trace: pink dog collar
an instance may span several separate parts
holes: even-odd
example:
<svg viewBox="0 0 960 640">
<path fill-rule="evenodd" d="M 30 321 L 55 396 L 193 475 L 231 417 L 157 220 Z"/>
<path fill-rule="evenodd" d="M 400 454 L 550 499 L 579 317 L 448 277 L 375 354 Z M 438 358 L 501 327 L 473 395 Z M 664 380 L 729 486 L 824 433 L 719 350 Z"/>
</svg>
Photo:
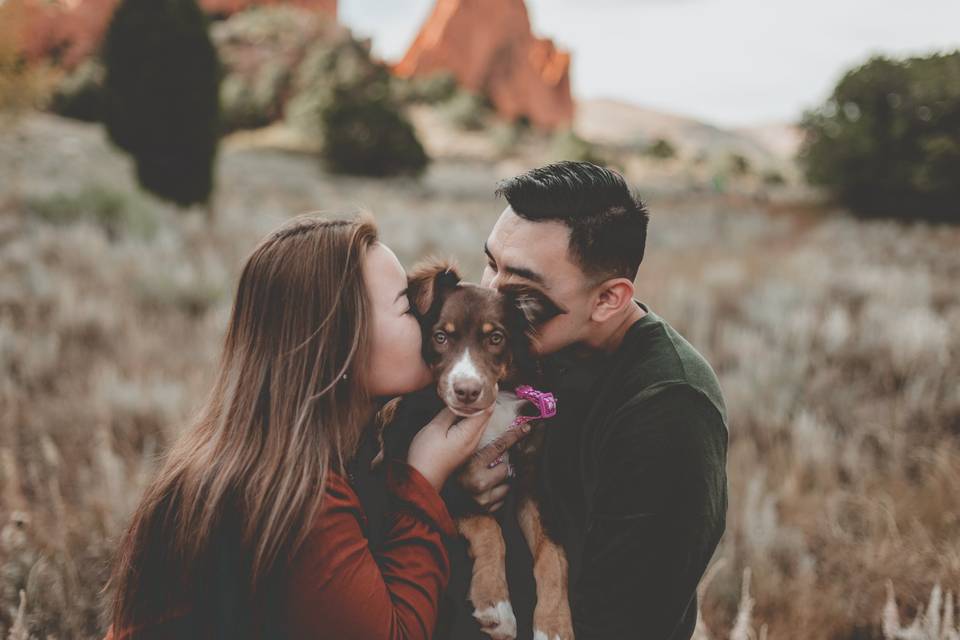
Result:
<svg viewBox="0 0 960 640">
<path fill-rule="evenodd" d="M 526 399 L 535 405 L 538 409 L 540 415 L 534 416 L 518 415 L 511 424 L 511 428 L 517 427 L 533 420 L 550 418 L 557 414 L 557 402 L 555 397 L 552 393 L 539 391 L 528 385 L 521 385 L 514 390 L 518 398 Z M 503 462 L 503 456 L 501 455 L 488 465 L 488 468 L 493 468 Z M 508 470 L 508 476 L 513 478 L 513 470 L 512 467 Z"/>
<path fill-rule="evenodd" d="M 552 393 L 544 392 L 535 389 L 528 385 L 522 385 L 516 388 L 515 393 L 518 398 L 522 398 L 530 401 L 537 407 L 540 413 L 540 416 L 529 416 L 521 415 L 516 417 L 511 426 L 513 427 L 521 425 L 532 420 L 549 418 L 555 416 L 557 412 L 557 403 L 555 397 Z"/>
</svg>

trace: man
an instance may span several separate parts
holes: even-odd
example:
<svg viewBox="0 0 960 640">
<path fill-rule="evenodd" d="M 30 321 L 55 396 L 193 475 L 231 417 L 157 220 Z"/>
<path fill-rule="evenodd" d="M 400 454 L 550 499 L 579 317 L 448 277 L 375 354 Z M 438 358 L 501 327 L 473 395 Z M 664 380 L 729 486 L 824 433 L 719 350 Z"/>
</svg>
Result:
<svg viewBox="0 0 960 640">
<path fill-rule="evenodd" d="M 557 395 L 559 415 L 549 420 L 538 475 L 538 491 L 549 532 L 562 544 L 568 557 L 570 601 L 576 640 L 602 638 L 689 639 L 694 631 L 698 607 L 696 587 L 725 529 L 727 428 L 724 402 L 714 371 L 699 353 L 649 306 L 635 299 L 634 283 L 644 252 L 649 213 L 618 173 L 587 163 L 562 162 L 535 169 L 499 184 L 498 193 L 508 203 L 484 245 L 488 261 L 481 284 L 492 287 L 518 283 L 539 289 L 563 311 L 539 328 L 538 352 L 544 360 L 548 383 L 543 388 Z M 498 515 L 506 540 L 509 587 L 519 638 L 533 638 L 532 617 L 535 599 L 530 556 L 512 510 L 511 475 L 505 464 L 486 468 L 501 450 L 523 436 L 511 432 L 479 453 L 447 487 L 445 496 L 466 492 L 482 507 Z M 485 638 L 466 595 L 472 566 L 462 539 L 449 543 L 453 575 L 436 637 L 458 640 Z"/>
</svg>

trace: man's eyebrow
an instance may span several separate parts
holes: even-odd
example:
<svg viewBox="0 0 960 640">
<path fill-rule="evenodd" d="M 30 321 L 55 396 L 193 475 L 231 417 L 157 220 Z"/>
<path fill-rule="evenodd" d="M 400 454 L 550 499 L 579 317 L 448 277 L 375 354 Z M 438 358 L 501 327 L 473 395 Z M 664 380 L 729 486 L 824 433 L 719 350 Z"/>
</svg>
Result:
<svg viewBox="0 0 960 640">
<path fill-rule="evenodd" d="M 536 272 L 527 268 L 519 267 L 504 266 L 503 269 L 506 272 L 537 283 L 546 288 L 548 288 L 542 276 Z M 496 261 L 493 257 L 488 247 L 488 245 L 485 241 L 484 250 L 489 259 L 495 263 Z"/>
<path fill-rule="evenodd" d="M 403 290 L 399 292 L 394 301 L 394 303 L 400 299 L 402 297 L 408 294 L 409 288 L 410 287 L 408 287 L 403 289 Z"/>
</svg>

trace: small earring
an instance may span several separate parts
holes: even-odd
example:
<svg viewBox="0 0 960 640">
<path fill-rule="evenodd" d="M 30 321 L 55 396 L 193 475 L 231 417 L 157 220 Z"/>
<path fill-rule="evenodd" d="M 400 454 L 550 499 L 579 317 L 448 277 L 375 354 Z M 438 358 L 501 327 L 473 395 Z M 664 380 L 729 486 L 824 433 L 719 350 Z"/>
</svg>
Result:
<svg viewBox="0 0 960 640">
<path fill-rule="evenodd" d="M 348 374 L 344 373 L 341 378 L 341 380 L 346 380 L 348 376 L 346 375 Z"/>
</svg>

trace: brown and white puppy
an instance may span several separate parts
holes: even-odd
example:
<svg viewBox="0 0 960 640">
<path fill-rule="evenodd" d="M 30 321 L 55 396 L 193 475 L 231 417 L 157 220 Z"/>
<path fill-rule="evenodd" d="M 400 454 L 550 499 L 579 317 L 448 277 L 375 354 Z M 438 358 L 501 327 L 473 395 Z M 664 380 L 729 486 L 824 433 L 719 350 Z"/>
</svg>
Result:
<svg viewBox="0 0 960 640">
<path fill-rule="evenodd" d="M 507 431 L 520 413 L 535 414 L 535 407 L 512 392 L 520 384 L 538 385 L 539 365 L 531 350 L 531 342 L 536 339 L 535 327 L 560 312 L 551 301 L 534 289 L 521 287 L 496 290 L 462 282 L 454 266 L 434 259 L 415 267 L 408 280 L 408 293 L 423 330 L 423 357 L 433 372 L 439 397 L 454 413 L 467 417 L 496 404 L 479 445 L 483 447 Z M 537 603 L 534 613 L 535 640 L 572 640 L 573 634 L 567 592 L 567 563 L 563 550 L 546 535 L 533 490 L 534 461 L 544 437 L 538 421 L 532 421 L 533 432 L 514 448 L 512 462 L 518 474 L 517 516 L 534 561 L 534 575 L 537 586 Z M 488 513 L 474 511 L 457 516 L 458 530 L 466 540 L 474 564 L 469 596 L 474 607 L 474 615 L 486 633 L 496 640 L 516 639 L 516 623 L 507 588 L 504 540 L 497 520 Z"/>
</svg>

